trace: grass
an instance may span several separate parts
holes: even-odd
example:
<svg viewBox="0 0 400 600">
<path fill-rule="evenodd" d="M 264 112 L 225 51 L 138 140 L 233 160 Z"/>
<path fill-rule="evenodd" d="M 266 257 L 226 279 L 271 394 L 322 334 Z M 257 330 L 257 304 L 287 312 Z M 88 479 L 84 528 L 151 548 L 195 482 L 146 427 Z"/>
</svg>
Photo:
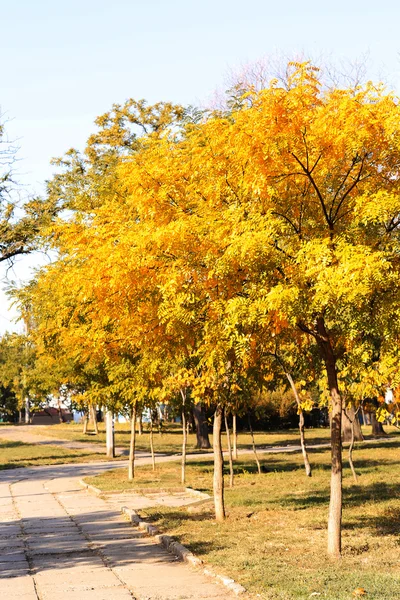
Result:
<svg viewBox="0 0 400 600">
<path fill-rule="evenodd" d="M 39 434 L 70 441 L 88 442 L 92 443 L 105 444 L 105 423 L 99 423 L 99 435 L 83 435 L 81 424 L 69 423 L 71 424 L 57 424 L 36 429 Z M 182 443 L 182 432 L 180 427 L 176 425 L 167 425 L 162 434 L 154 432 L 154 444 L 156 452 L 171 454 L 180 453 Z M 297 429 L 269 432 L 255 432 L 256 447 L 296 445 L 299 443 L 299 434 Z M 130 431 L 128 423 L 115 423 L 115 441 L 117 447 L 129 448 Z M 318 428 L 306 430 L 307 442 L 311 444 L 328 443 L 330 434 L 329 428 Z M 145 424 L 143 435 L 136 437 L 136 446 L 138 451 L 149 451 L 149 436 Z M 245 432 L 238 435 L 238 449 L 251 448 L 251 436 Z M 193 433 L 188 435 L 188 451 L 195 452 L 196 437 Z M 388 433 L 400 435 L 396 428 L 386 427 Z M 371 427 L 364 427 L 364 433 L 368 437 Z M 226 449 L 225 434 L 223 436 L 223 444 Z M 209 440 L 212 444 L 212 434 Z"/>
<path fill-rule="evenodd" d="M 16 441 L 0 440 L 0 470 L 22 467 L 70 463 L 104 460 L 104 454 L 100 454 L 88 453 L 83 451 L 64 449 L 50 445 L 45 445 L 29 444 Z"/>
<path fill-rule="evenodd" d="M 355 588 L 365 588 L 367 600 L 394 600 L 400 597 L 400 439 L 394 439 L 380 446 L 364 443 L 355 450 L 355 462 L 360 481 L 356 485 L 346 464 L 344 476 L 343 556 L 340 562 L 333 562 L 326 557 L 326 525 L 329 497 L 330 451 L 310 451 L 310 457 L 313 467 L 313 478 L 306 478 L 300 454 L 262 455 L 262 463 L 267 472 L 257 475 L 251 456 L 242 458 L 236 465 L 235 488 L 226 490 L 227 519 L 223 524 L 216 523 L 209 506 L 190 514 L 186 509 L 148 508 L 144 516 L 156 523 L 160 529 L 176 537 L 217 570 L 234 578 L 248 589 L 252 596 L 266 600 L 301 600 L 311 598 L 330 600 L 352 600 Z M 179 485 L 179 463 L 158 464 L 154 476 L 150 467 L 139 467 L 134 487 Z M 210 492 L 212 484 L 212 464 L 203 460 L 189 464 L 187 470 L 187 485 Z M 128 487 L 125 470 L 115 470 L 89 480 L 103 489 L 123 489 Z"/>
</svg>

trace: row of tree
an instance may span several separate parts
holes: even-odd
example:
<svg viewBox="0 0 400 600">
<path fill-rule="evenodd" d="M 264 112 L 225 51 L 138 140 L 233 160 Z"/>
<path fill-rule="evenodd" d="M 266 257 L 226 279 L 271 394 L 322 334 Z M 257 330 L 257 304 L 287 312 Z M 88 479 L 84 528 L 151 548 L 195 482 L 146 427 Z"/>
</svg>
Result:
<svg viewBox="0 0 400 600">
<path fill-rule="evenodd" d="M 57 252 L 57 259 L 38 272 L 34 280 L 16 294 L 30 337 L 47 374 L 79 391 L 81 400 L 117 411 L 119 406 L 129 406 L 133 422 L 129 477 L 133 477 L 135 419 L 138 408 L 179 398 L 183 407 L 189 401 L 213 406 L 214 488 L 216 519 L 224 519 L 221 431 L 225 414 L 245 411 L 250 399 L 285 379 L 296 401 L 303 433 L 303 412 L 316 404 L 329 406 L 332 450 L 331 491 L 328 526 L 328 552 L 337 558 L 341 551 L 342 478 L 342 418 L 352 430 L 359 407 L 373 397 L 380 402 L 378 417 L 396 422 L 399 354 L 400 158 L 399 100 L 380 85 L 327 86 L 320 71 L 308 63 L 289 63 L 285 76 L 261 87 L 236 85 L 228 94 L 224 109 L 201 112 L 164 102 L 152 106 L 131 100 L 97 119 L 98 131 L 89 138 L 84 154 L 71 150 L 56 163 L 61 169 L 49 183 L 44 205 L 50 218 L 42 219 L 39 239 Z M 393 403 L 385 404 L 384 395 L 387 387 L 394 389 Z"/>
</svg>

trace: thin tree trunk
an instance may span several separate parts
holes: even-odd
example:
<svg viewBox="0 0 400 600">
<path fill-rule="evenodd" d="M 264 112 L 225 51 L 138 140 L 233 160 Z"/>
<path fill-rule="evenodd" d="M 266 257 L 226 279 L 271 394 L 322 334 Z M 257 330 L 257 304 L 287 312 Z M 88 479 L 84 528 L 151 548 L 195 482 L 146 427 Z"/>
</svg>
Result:
<svg viewBox="0 0 400 600">
<path fill-rule="evenodd" d="M 153 421 L 152 412 L 150 409 L 150 430 L 149 437 L 151 454 L 152 462 L 152 468 L 154 472 L 155 470 L 155 457 L 154 452 L 153 433 Z"/>
<path fill-rule="evenodd" d="M 232 418 L 233 433 L 232 431 L 233 439 L 233 457 L 236 461 L 238 459 L 237 438 L 237 422 L 236 413 L 233 413 Z"/>
<path fill-rule="evenodd" d="M 228 453 L 229 460 L 230 478 L 229 482 L 230 488 L 232 488 L 234 484 L 234 474 L 233 465 L 232 448 L 230 434 L 226 412 L 224 413 L 225 423 L 225 427 L 227 439 Z"/>
<path fill-rule="evenodd" d="M 224 484 L 223 467 L 224 463 L 222 449 L 221 436 L 223 408 L 219 403 L 215 410 L 213 428 L 213 440 L 214 462 L 213 486 L 215 513 L 216 521 L 221 522 L 225 520 L 224 493 Z"/>
<path fill-rule="evenodd" d="M 18 421 L 20 424 L 23 422 L 22 416 L 22 412 L 23 411 L 19 410 L 19 414 Z"/>
<path fill-rule="evenodd" d="M 351 434 L 352 432 L 350 444 L 348 452 L 348 457 L 349 463 L 353 476 L 355 483 L 358 483 L 358 478 L 354 467 L 353 458 L 353 454 L 352 456 L 353 451 L 355 438 L 354 429 L 354 419 L 351 423 Z"/>
<path fill-rule="evenodd" d="M 298 407 L 299 417 L 299 425 L 300 439 L 303 458 L 306 472 L 306 476 L 311 477 L 312 473 L 311 466 L 309 461 L 305 443 L 304 424 L 304 414 L 298 394 L 297 389 L 294 383 L 292 376 L 288 372 L 284 372 L 289 382 L 295 398 Z"/>
<path fill-rule="evenodd" d="M 88 422 L 89 418 L 88 413 L 87 411 L 84 412 L 83 421 L 83 434 L 85 435 L 87 434 Z"/>
<path fill-rule="evenodd" d="M 133 405 L 131 415 L 131 420 L 130 443 L 129 459 L 128 470 L 128 480 L 131 481 L 134 479 L 135 465 L 135 455 L 136 433 L 136 405 Z"/>
<path fill-rule="evenodd" d="M 106 414 L 106 453 L 107 457 L 111 458 L 115 458 L 115 443 L 114 430 L 113 415 L 112 411 L 107 409 Z"/>
<path fill-rule="evenodd" d="M 58 413 L 59 419 L 59 423 L 63 423 L 62 412 L 61 404 L 61 400 L 59 396 L 57 397 Z"/>
<path fill-rule="evenodd" d="M 138 419 L 138 435 L 142 436 L 141 435 L 143 434 L 143 419 L 142 421 L 143 413 L 142 408 L 139 404 L 138 411 L 139 412 Z"/>
<path fill-rule="evenodd" d="M 316 340 L 326 368 L 332 406 L 331 411 L 331 474 L 330 497 L 328 524 L 328 554 L 335 558 L 339 558 L 341 553 L 342 497 L 342 442 L 341 431 L 342 409 L 342 400 L 339 392 L 336 368 L 336 360 L 328 333 L 327 333 L 323 317 L 317 318 L 317 333 Z"/>
<path fill-rule="evenodd" d="M 25 403 L 25 422 L 26 424 L 30 424 L 30 403 L 28 398 L 26 398 Z"/>
<path fill-rule="evenodd" d="M 182 431 L 183 435 L 182 442 L 182 449 L 181 472 L 181 483 L 185 485 L 186 457 L 187 435 L 186 419 L 185 410 L 186 391 L 184 392 L 181 388 L 180 392 L 182 397 Z"/>
<path fill-rule="evenodd" d="M 253 452 L 254 452 L 256 462 L 258 470 L 258 474 L 261 474 L 261 468 L 260 461 L 259 461 L 256 449 L 254 434 L 251 423 L 250 413 L 248 413 L 248 421 L 249 431 L 251 435 Z"/>
<path fill-rule="evenodd" d="M 95 434 L 98 435 L 99 432 L 95 406 L 91 404 L 90 408 L 93 424 Z"/>
</svg>

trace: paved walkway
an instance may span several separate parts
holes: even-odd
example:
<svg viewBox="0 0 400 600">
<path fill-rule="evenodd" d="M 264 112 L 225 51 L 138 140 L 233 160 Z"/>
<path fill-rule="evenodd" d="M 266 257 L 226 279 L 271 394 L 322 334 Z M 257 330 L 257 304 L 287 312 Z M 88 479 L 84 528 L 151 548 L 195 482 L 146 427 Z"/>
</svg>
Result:
<svg viewBox="0 0 400 600">
<path fill-rule="evenodd" d="M 121 463 L 100 463 L 65 465 L 8 470 L 0 473 L 0 509 L 2 517 L 0 528 L 0 597 L 9 600 L 122 600 L 133 598 L 137 600 L 228 600 L 235 597 L 226 588 L 180 561 L 126 521 L 115 505 L 82 490 L 78 483 L 79 477 L 96 474 L 111 467 L 121 466 Z"/>
<path fill-rule="evenodd" d="M 11 441 L 36 444 L 39 445 L 52 445 L 68 449 L 79 450 L 85 451 L 89 453 L 105 453 L 105 444 L 93 443 L 89 442 L 70 441 L 50 436 L 41 431 L 47 426 L 35 425 L 13 425 L 9 426 L 5 425 L 0 427 L 0 439 L 4 439 Z M 116 454 L 123 454 L 125 449 L 120 448 L 116 448 Z"/>
</svg>

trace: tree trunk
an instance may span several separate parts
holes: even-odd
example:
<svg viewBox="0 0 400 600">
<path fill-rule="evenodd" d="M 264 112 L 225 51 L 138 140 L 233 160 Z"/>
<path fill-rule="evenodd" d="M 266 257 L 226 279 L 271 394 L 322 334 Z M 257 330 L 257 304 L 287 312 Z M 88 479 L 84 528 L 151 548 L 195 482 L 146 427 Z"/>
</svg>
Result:
<svg viewBox="0 0 400 600">
<path fill-rule="evenodd" d="M 298 407 L 299 417 L 299 425 L 300 439 L 303 458 L 305 467 L 306 475 L 307 476 L 311 477 L 312 475 L 311 465 L 310 465 L 306 448 L 305 440 L 304 427 L 304 415 L 297 389 L 291 376 L 289 372 L 285 372 L 287 378 L 289 382 L 293 392 Z"/>
<path fill-rule="evenodd" d="M 150 447 L 152 462 L 152 470 L 155 471 L 155 459 L 154 450 L 153 431 L 153 419 L 152 412 L 150 409 L 150 430 L 149 435 Z"/>
<path fill-rule="evenodd" d="M 351 434 L 352 432 L 351 439 L 348 454 L 349 463 L 355 483 L 359 482 L 358 481 L 358 478 L 354 467 L 353 458 L 353 451 L 355 438 L 355 434 L 354 427 L 355 421 L 354 419 L 351 423 Z M 357 418 L 357 414 L 355 414 L 355 418 Z"/>
<path fill-rule="evenodd" d="M 181 389 L 182 403 L 182 431 L 183 435 L 182 440 L 182 450 L 181 473 L 181 483 L 185 485 L 186 457 L 187 435 L 186 419 L 185 410 L 186 393 L 186 389 L 185 391 Z"/>
<path fill-rule="evenodd" d="M 30 405 L 29 398 L 26 398 L 25 403 L 25 422 L 26 424 L 30 424 Z"/>
<path fill-rule="evenodd" d="M 258 470 L 258 474 L 261 474 L 261 466 L 258 457 L 256 449 L 254 434 L 251 423 L 250 413 L 248 413 L 248 421 L 249 431 L 251 435 L 253 452 L 254 452 L 256 462 Z"/>
<path fill-rule="evenodd" d="M 193 405 L 193 410 L 192 410 L 196 428 L 196 437 L 197 441 L 196 446 L 197 449 L 207 449 L 211 448 L 210 440 L 209 439 L 208 426 L 204 406 L 200 403 L 198 403 Z"/>
<path fill-rule="evenodd" d="M 341 534 L 342 512 L 342 444 L 341 431 L 342 409 L 342 400 L 339 392 L 336 368 L 336 360 L 329 336 L 326 330 L 323 317 L 317 318 L 317 332 L 316 339 L 320 353 L 326 367 L 332 407 L 331 410 L 331 474 L 330 497 L 328 524 L 328 554 L 335 558 L 339 558 L 341 553 Z"/>
<path fill-rule="evenodd" d="M 376 419 L 376 415 L 374 411 L 373 413 L 370 413 L 371 417 L 372 433 L 373 436 L 379 436 L 386 435 L 388 434 L 384 431 L 382 423 L 381 423 Z"/>
<path fill-rule="evenodd" d="M 63 423 L 62 412 L 61 404 L 61 400 L 59 396 L 57 399 L 58 410 L 59 422 L 59 423 Z"/>
<path fill-rule="evenodd" d="M 232 431 L 233 441 L 233 457 L 236 461 L 238 459 L 237 440 L 237 422 L 236 413 L 233 413 L 232 417 L 233 433 Z"/>
<path fill-rule="evenodd" d="M 223 468 L 224 464 L 223 457 L 221 439 L 222 418 L 223 412 L 223 408 L 219 403 L 215 410 L 213 428 L 213 440 L 214 462 L 213 486 L 215 513 L 216 521 L 221 522 L 225 520 L 224 493 L 224 485 Z"/>
<path fill-rule="evenodd" d="M 143 433 L 143 422 L 142 418 L 143 416 L 143 412 L 141 407 L 139 404 L 138 411 L 139 412 L 138 419 L 138 435 L 142 435 Z"/>
<path fill-rule="evenodd" d="M 361 425 L 354 409 L 352 406 L 351 406 L 343 410 L 342 419 L 342 442 L 350 442 L 354 433 L 354 441 L 363 441 L 364 439 L 361 428 Z"/>
<path fill-rule="evenodd" d="M 135 461 L 135 454 L 136 432 L 136 407 L 135 404 L 132 408 L 131 417 L 130 445 L 129 455 L 128 474 L 128 480 L 131 481 L 134 479 Z"/>
<path fill-rule="evenodd" d="M 234 476 L 233 465 L 232 448 L 230 434 L 230 433 L 227 416 L 225 411 L 224 418 L 225 416 L 225 427 L 227 439 L 228 453 L 229 460 L 230 478 L 229 483 L 230 481 L 230 487 L 232 488 L 234 484 Z"/>
<path fill-rule="evenodd" d="M 23 421 L 22 415 L 22 411 L 20 409 L 19 412 L 18 423 L 20 423 L 20 425 Z"/>
<path fill-rule="evenodd" d="M 115 458 L 115 445 L 114 426 L 114 422 L 113 415 L 112 411 L 107 409 L 106 412 L 106 453 L 107 457 L 111 458 Z"/>
<path fill-rule="evenodd" d="M 99 432 L 95 406 L 91 404 L 90 409 L 93 423 L 94 431 L 94 432 L 97 436 Z"/>
<path fill-rule="evenodd" d="M 87 433 L 88 423 L 89 417 L 88 412 L 85 411 L 83 417 L 83 434 L 86 435 Z"/>
</svg>

